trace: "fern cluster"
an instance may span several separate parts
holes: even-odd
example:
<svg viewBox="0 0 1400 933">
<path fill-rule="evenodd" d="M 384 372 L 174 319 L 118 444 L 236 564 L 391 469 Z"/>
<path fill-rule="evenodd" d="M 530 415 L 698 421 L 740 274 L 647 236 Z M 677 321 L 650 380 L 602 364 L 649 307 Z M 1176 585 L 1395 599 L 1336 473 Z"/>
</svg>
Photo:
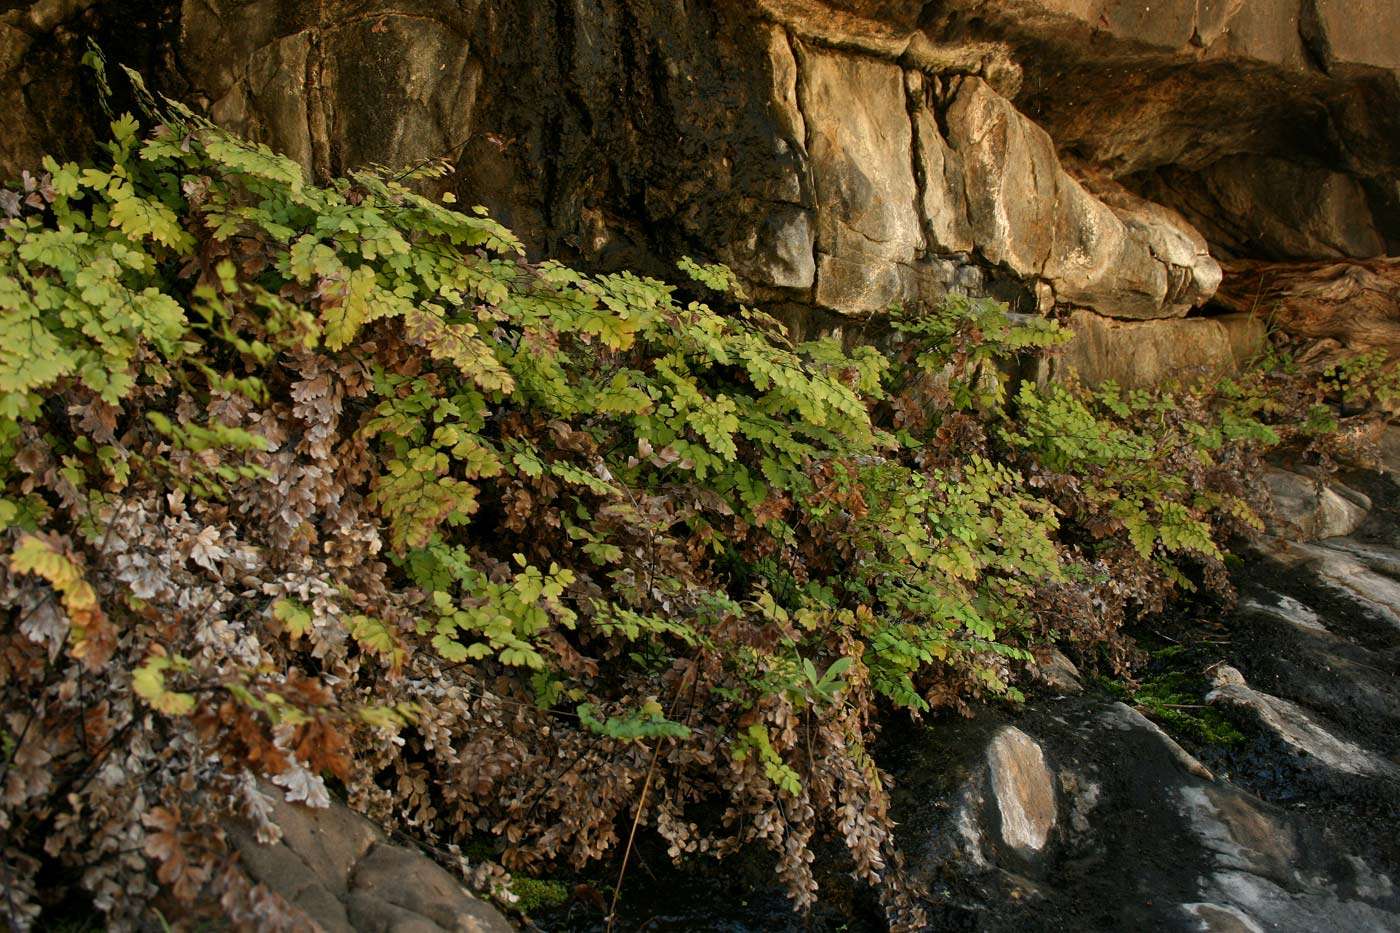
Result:
<svg viewBox="0 0 1400 933">
<path fill-rule="evenodd" d="M 292 162 L 167 103 L 149 134 L 122 117 L 98 168 L 48 162 L 4 220 L 0 275 L 0 599 L 11 619 L 0 635 L 5 771 L 0 810 L 11 923 L 30 924 L 56 890 L 76 885 L 120 926 L 159 903 L 168 917 L 211 910 L 258 929 L 297 925 L 296 910 L 241 878 L 222 841 L 227 818 L 250 819 L 267 838 L 266 793 L 322 805 L 333 791 L 379 820 L 410 827 L 445 856 L 485 837 L 507 869 L 603 857 L 637 811 L 678 857 L 766 844 L 799 908 L 816 897 L 810 845 L 822 833 L 844 839 L 856 874 L 878 888 L 895 924 L 919 925 L 918 901 L 901 883 L 883 774 L 866 750 L 882 716 L 961 706 L 974 697 L 1012 697 L 1029 648 L 1058 639 L 1113 661 L 1122 617 L 1195 580 L 1222 584 L 1220 541 L 1255 520 L 1241 477 L 1279 437 L 1251 393 L 1166 397 L 1009 383 L 1004 362 L 1065 338 L 1049 321 L 1014 321 L 995 303 L 958 300 L 921 315 L 898 315 L 881 347 L 846 347 L 835 336 L 801 344 L 745 299 L 725 269 L 684 261 L 679 284 L 526 261 L 518 240 L 481 210 L 464 212 L 414 193 L 413 181 L 444 168 L 359 172 L 318 188 Z M 474 880 L 505 890 L 490 864 Z"/>
</svg>

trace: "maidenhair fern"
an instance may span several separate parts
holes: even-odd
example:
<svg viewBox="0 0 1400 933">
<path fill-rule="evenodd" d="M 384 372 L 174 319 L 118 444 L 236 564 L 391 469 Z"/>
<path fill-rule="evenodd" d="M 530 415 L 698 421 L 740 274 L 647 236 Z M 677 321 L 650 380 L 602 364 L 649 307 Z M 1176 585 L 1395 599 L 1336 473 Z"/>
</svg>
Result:
<svg viewBox="0 0 1400 933">
<path fill-rule="evenodd" d="M 683 259 L 675 282 L 527 262 L 514 235 L 480 211 L 459 211 L 413 190 L 439 164 L 396 175 L 369 170 L 317 187 L 287 158 L 235 137 L 172 103 L 148 132 L 122 117 L 97 167 L 49 161 L 34 198 L 9 200 L 0 248 L 0 527 L 6 553 L 0 600 L 18 621 L 4 632 L 4 731 L 13 769 L 0 814 L 20 863 L 82 869 L 81 885 L 116 922 L 130 921 L 163 885 L 191 911 L 196 902 L 242 917 L 294 916 L 244 883 L 218 842 L 230 812 L 266 826 L 265 777 L 298 801 L 323 802 L 332 777 L 356 806 L 450 846 L 490 835 L 494 856 L 513 869 L 598 858 L 618 843 L 617 826 L 639 811 L 680 854 L 768 844 L 799 907 L 816 896 L 808 848 L 816 832 L 837 830 L 898 924 L 919 923 L 896 867 L 884 779 L 865 748 L 878 717 L 1020 694 L 1014 686 L 1030 646 L 1058 638 L 1110 645 L 1126 610 L 1149 606 L 1190 577 L 1219 581 L 1221 536 L 1254 519 L 1239 476 L 1277 435 L 1250 391 L 1165 397 L 1010 383 L 1006 361 L 1064 339 L 1052 322 L 1013 319 L 995 302 L 963 300 L 895 317 L 880 347 L 848 348 L 832 337 L 795 345 L 722 268 Z M 17 924 L 33 920 L 37 871 L 4 870 Z M 701 826 L 686 817 L 689 806 L 718 801 L 720 817 Z"/>
</svg>

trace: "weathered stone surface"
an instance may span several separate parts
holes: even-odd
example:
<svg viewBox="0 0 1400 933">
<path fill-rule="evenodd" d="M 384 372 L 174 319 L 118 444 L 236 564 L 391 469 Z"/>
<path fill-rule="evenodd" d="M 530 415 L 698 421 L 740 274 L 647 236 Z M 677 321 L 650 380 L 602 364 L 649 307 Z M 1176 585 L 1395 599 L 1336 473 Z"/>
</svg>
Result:
<svg viewBox="0 0 1400 933">
<path fill-rule="evenodd" d="M 804 116 L 817 206 L 817 275 L 815 299 L 819 305 L 847 312 L 861 313 L 886 310 L 893 301 L 905 298 L 909 274 L 905 271 L 924 244 L 915 209 L 917 194 L 911 159 L 912 139 L 902 72 L 896 65 L 799 45 L 799 98 Z"/>
<path fill-rule="evenodd" d="M 1031 674 L 1039 681 L 1051 689 L 1066 694 L 1077 694 L 1082 692 L 1083 688 L 1080 671 L 1070 658 L 1056 648 L 1050 647 L 1038 652 L 1036 658 L 1027 664 Z"/>
<path fill-rule="evenodd" d="M 789 37 L 783 29 L 768 25 L 763 28 L 768 68 L 771 76 L 769 112 L 775 116 L 777 136 L 775 147 L 793 158 L 788 168 L 778 174 L 771 188 L 772 205 L 754 205 L 754 222 L 742 225 L 731 242 L 716 245 L 716 254 L 745 278 L 760 285 L 777 288 L 807 290 L 816 283 L 815 232 L 811 210 L 804 203 L 803 183 L 806 160 L 806 124 L 797 95 L 798 67 Z M 766 216 L 756 219 L 765 206 Z"/>
<path fill-rule="evenodd" d="M 252 828 L 241 824 L 230 827 L 230 836 L 250 876 L 287 900 L 328 933 L 508 933 L 513 928 L 498 911 L 467 893 L 444 869 L 422 853 L 390 842 L 379 829 L 338 802 L 320 810 L 287 803 L 280 792 L 272 788 L 267 795 L 271 820 L 281 831 L 281 841 L 268 845 L 260 844 Z"/>
<path fill-rule="evenodd" d="M 0 136 L 0 180 L 16 179 L 24 169 L 38 175 L 41 157 L 47 153 L 63 159 L 87 157 L 94 139 L 82 92 L 85 75 L 80 62 L 90 37 L 102 43 L 110 51 L 114 44 L 122 46 L 122 62 L 141 69 L 149 67 L 170 2 L 155 0 L 118 11 L 102 0 L 23 0 L 0 5 L 0 104 L 7 118 Z"/>
<path fill-rule="evenodd" d="M 1387 426 L 1381 436 L 1379 443 L 1382 470 L 1394 482 L 1400 485 L 1400 426 Z"/>
<path fill-rule="evenodd" d="M 1347 63 L 1390 69 L 1400 68 L 1400 54 L 1391 40 L 1400 26 L 1400 12 L 1384 0 L 1346 4 L 1325 0 L 1311 12 L 1298 0 L 1237 0 L 1233 2 L 1201 3 L 1196 0 L 1157 0 L 1125 3 L 1118 0 L 1004 0 L 988 5 L 1007 15 L 1014 13 L 1033 21 L 1046 15 L 1063 17 L 1111 37 L 1174 50 L 1205 49 L 1205 55 L 1229 54 L 1298 67 Z M 1326 63 L 1310 59 L 1325 49 Z"/>
<path fill-rule="evenodd" d="M 729 263 L 758 288 L 779 289 L 840 313 L 864 314 L 941 297 L 947 284 L 922 272 L 923 257 L 979 254 L 1029 287 L 1044 282 L 1048 298 L 1122 317 L 1174 317 L 1208 297 L 1219 277 L 1197 234 L 1177 216 L 1142 204 L 1108 206 L 1061 170 L 1052 142 L 996 90 L 1012 91 L 1004 47 L 994 42 L 933 43 L 890 7 L 848 9 L 810 0 L 768 0 L 753 17 L 715 15 L 661 0 L 625 12 L 611 0 L 563 18 L 496 9 L 479 0 L 476 15 L 424 0 L 410 6 L 333 3 L 318 11 L 273 0 L 244 4 L 186 1 L 181 20 L 181 59 L 186 77 L 208 98 L 218 119 L 290 152 L 322 175 L 367 162 L 404 162 L 452 151 L 462 141 L 458 193 L 488 205 L 532 245 L 574 246 L 590 264 L 650 266 L 677 250 L 676 235 Z M 630 28 L 655 48 L 654 80 L 640 86 L 630 46 L 618 40 Z M 950 107 L 941 98 L 952 75 L 966 76 Z M 939 125 L 944 111 L 973 116 L 973 125 Z M 533 38 L 530 47 L 506 48 L 510 29 Z M 531 172 L 548 179 L 553 190 L 529 190 Z M 616 89 L 623 88 L 626 117 L 620 117 Z"/>
<path fill-rule="evenodd" d="M 1062 144 L 1099 163 L 1129 171 L 1175 163 L 1199 168 L 1222 157 L 1247 152 L 1259 154 L 1304 153 L 1315 162 L 1377 175 L 1393 169 L 1400 151 L 1400 137 L 1395 134 L 1397 8 L 1386 0 L 1370 0 L 1361 13 L 1337 3 L 1306 0 L 1238 0 L 1204 3 L 1193 0 L 949 0 L 924 22 L 933 35 L 957 39 L 984 37 L 1008 42 L 1027 75 L 1018 102 Z"/>
<path fill-rule="evenodd" d="M 1151 736 L 1182 771 L 1207 781 L 1214 781 L 1214 775 L 1198 760 L 1154 723 L 1135 709 L 1120 701 L 1111 705 L 1098 716 L 1101 724 L 1123 731 Z"/>
<path fill-rule="evenodd" d="M 1210 892 L 1233 901 L 1240 913 L 1263 930 L 1303 933 L 1327 929 L 1392 931 L 1398 928 L 1395 912 L 1383 897 L 1378 905 L 1360 897 L 1348 897 L 1337 891 L 1308 884 L 1299 892 L 1297 883 L 1283 884 L 1255 874 L 1222 870 L 1211 878 Z"/>
<path fill-rule="evenodd" d="M 1310 608 L 1291 597 L 1279 594 L 1271 594 L 1268 603 L 1254 597 L 1246 597 L 1239 603 L 1241 611 L 1256 612 L 1272 616 L 1292 625 L 1316 633 L 1326 633 L 1328 630 L 1318 614 Z"/>
<path fill-rule="evenodd" d="M 1229 705 L 1249 711 L 1267 729 L 1288 745 L 1309 758 L 1337 771 L 1360 776 L 1400 777 L 1400 767 L 1368 752 L 1355 744 L 1336 736 L 1328 727 L 1295 703 L 1252 689 L 1237 669 L 1223 665 L 1212 674 L 1215 689 L 1207 696 L 1207 702 Z"/>
<path fill-rule="evenodd" d="M 467 203 L 484 203 L 534 251 L 604 270 L 626 266 L 661 275 L 684 253 L 728 261 L 762 298 L 856 315 L 939 300 L 953 281 L 940 262 L 976 271 L 979 286 L 1038 310 L 1070 306 L 1125 320 L 1180 316 L 1213 293 L 1220 273 L 1195 226 L 1229 257 L 1368 256 L 1400 240 L 1400 114 L 1393 4 L 1370 0 L 1357 15 L 1328 0 L 1161 0 L 953 0 L 933 6 L 882 0 L 769 0 L 698 5 L 673 0 L 506 3 L 501 0 L 330 0 L 316 5 L 279 0 L 50 0 L 10 5 L 0 16 L 0 100 L 27 114 L 0 143 L 0 164 L 13 171 L 77 119 L 42 102 L 70 96 L 82 29 L 143 31 L 141 62 L 158 88 L 205 105 L 217 119 L 289 152 L 321 178 L 372 162 L 399 163 L 446 155 L 459 171 L 445 182 Z M 1110 176 L 1188 215 L 1132 196 Z"/>
<path fill-rule="evenodd" d="M 358 931 L 380 930 L 397 932 L 445 930 L 466 933 L 504 933 L 512 928 L 496 910 L 467 894 L 445 870 L 420 853 L 398 846 L 381 844 L 375 846 L 358 862 L 350 879 L 347 913 L 353 928 Z"/>
<path fill-rule="evenodd" d="M 1374 257 L 1385 253 L 1385 241 L 1378 231 L 1364 186 L 1355 177 L 1314 165 L 1263 156 L 1235 156 L 1222 159 L 1198 172 L 1167 170 L 1139 183 L 1140 189 L 1159 202 L 1175 207 L 1208 239 L 1218 255 L 1227 258 L 1247 256 L 1270 260 L 1312 260 Z"/>
<path fill-rule="evenodd" d="M 1038 275 L 1050 259 L 1055 223 L 1057 157 L 1050 137 L 1014 109 L 1011 104 L 981 81 L 963 80 L 948 107 L 946 118 L 951 145 L 962 159 L 973 239 L 989 262 L 1002 265 L 1021 276 Z"/>
<path fill-rule="evenodd" d="M 816 281 L 815 235 L 810 211 L 800 206 L 780 204 L 769 206 L 767 218 L 746 231 L 742 237 L 718 249 L 717 254 L 741 276 L 751 282 L 774 288 L 808 290 Z"/>
<path fill-rule="evenodd" d="M 955 917 L 966 928 L 1008 931 L 1025 928 L 1183 929 L 1305 932 L 1329 928 L 1329 916 L 1346 928 L 1386 930 L 1400 928 L 1400 907 L 1388 874 L 1343 831 L 1334 837 L 1326 818 L 1315 819 L 1308 808 L 1278 807 L 1212 773 L 1146 718 L 1128 706 L 1087 698 L 1031 705 L 1013 728 L 983 714 L 964 726 L 939 725 L 936 732 L 949 747 L 969 745 L 991 749 L 1015 732 L 1055 764 L 1054 780 L 1067 826 L 1048 833 L 1040 850 L 1011 846 L 998 839 L 991 767 L 973 770 L 964 784 L 954 786 L 950 810 L 930 828 L 932 844 L 911 863 L 913 877 L 939 891 L 951 874 L 960 902 L 977 904 Z M 1335 794 L 1359 781 L 1386 780 L 1378 776 L 1324 767 L 1316 775 Z M 931 810 L 925 790 L 907 786 L 920 775 L 900 774 L 911 815 Z M 1393 794 L 1396 787 L 1373 785 L 1363 793 Z M 1351 743 L 1367 761 L 1379 760 L 1373 750 Z"/>
<path fill-rule="evenodd" d="M 1308 341 L 1333 341 L 1338 355 L 1349 355 L 1378 349 L 1392 356 L 1400 355 L 1400 258 L 1394 257 L 1362 261 L 1287 263 L 1244 261 L 1228 263 L 1229 275 L 1217 295 L 1217 302 L 1241 313 L 1261 308 L 1266 309 L 1272 322 L 1288 336 Z M 1322 365 L 1321 359 L 1311 365 Z"/>
<path fill-rule="evenodd" d="M 1040 746 L 1021 730 L 1007 726 L 996 734 L 989 745 L 987 755 L 991 786 L 999 815 L 1001 839 L 1010 847 L 1030 853 L 1042 850 L 1057 821 L 1058 813 L 1054 781 Z"/>
<path fill-rule="evenodd" d="M 624 267 L 665 275 L 683 253 L 727 261 L 757 288 L 809 292 L 815 280 L 813 194 L 804 140 L 807 132 L 797 100 L 798 72 L 787 32 L 756 17 L 668 0 L 634 4 L 605 0 L 583 4 L 421 0 L 334 0 L 314 5 L 278 0 L 189 2 L 180 13 L 176 53 L 187 95 L 202 95 L 227 124 L 296 154 L 321 178 L 372 162 L 395 164 L 446 156 L 458 171 L 445 182 L 468 204 L 481 203 L 519 234 L 535 255 L 550 255 L 604 270 Z"/>
<path fill-rule="evenodd" d="M 1248 664 L 1253 687 L 1287 698 L 1333 722 L 1344 723 L 1382 735 L 1394 734 L 1400 721 L 1400 695 L 1395 691 L 1394 662 L 1388 657 L 1392 636 L 1364 644 L 1344 618 L 1324 617 L 1307 604 L 1268 588 L 1248 593 L 1240 604 L 1238 619 L 1243 641 L 1259 647 L 1241 662 Z M 1290 579 L 1306 579 L 1311 575 L 1306 562 L 1290 571 Z M 1333 539 L 1325 548 L 1332 550 L 1348 539 Z M 1336 591 L 1348 602 L 1357 600 L 1347 591 Z M 1382 757 L 1393 756 L 1395 748 L 1381 748 Z"/>
<path fill-rule="evenodd" d="M 1326 928 L 1325 917 L 1337 916 L 1356 929 L 1393 929 L 1400 914 L 1387 874 L 1347 848 L 1350 840 L 1326 838 L 1297 812 L 1276 807 L 1214 775 L 1155 725 L 1128 706 L 1090 699 L 1059 699 L 1018 718 L 1016 726 L 996 725 L 995 718 L 935 730 L 945 744 L 985 746 L 985 763 L 952 791 L 951 809 L 931 827 L 930 846 L 910 863 L 915 878 L 933 888 L 953 875 L 960 900 L 981 905 L 956 917 L 968 929 L 1009 930 L 1024 928 L 1279 930 L 1295 933 Z M 1042 848 L 1010 845 L 1000 835 L 992 753 L 1001 744 L 1020 748 L 1030 760 L 1054 760 L 1051 788 L 1060 796 L 1065 825 L 1047 833 Z M 911 815 L 930 811 L 925 790 L 907 787 L 920 776 L 902 775 Z"/>
<path fill-rule="evenodd" d="M 270 2 L 232 3 L 225 0 L 187 0 L 182 8 L 183 60 L 210 99 L 213 118 L 279 148 L 325 174 L 333 167 L 371 164 L 406 165 L 427 157 L 451 153 L 469 137 L 482 66 L 472 49 L 464 11 L 427 3 L 419 10 L 388 5 L 334 18 L 320 18 L 309 4 L 292 7 Z"/>
<path fill-rule="evenodd" d="M 1274 818 L 1255 802 L 1232 788 L 1207 785 L 1183 786 L 1178 793 L 1180 803 L 1202 842 L 1211 850 L 1218 867 L 1278 879 L 1291 879 L 1298 856 L 1298 843 L 1294 829 L 1285 822 Z"/>
<path fill-rule="evenodd" d="M 794 36 L 820 45 L 898 63 L 907 68 L 933 75 L 953 74 L 978 76 L 988 81 L 999 93 L 1013 97 L 1020 85 L 1021 73 L 1003 43 L 986 41 L 934 42 L 917 25 L 916 6 L 897 0 L 876 4 L 850 0 L 760 0 L 756 5 L 760 14 L 780 24 Z"/>
<path fill-rule="evenodd" d="M 1346 3 L 1335 0 L 1323 0 L 1317 3 L 1310 22 L 1304 23 L 1305 41 L 1310 41 L 1323 60 L 1324 67 L 1333 68 L 1348 64 L 1368 66 L 1395 71 L 1400 69 L 1400 49 L 1395 40 L 1400 33 L 1400 8 L 1386 0 L 1356 0 Z M 1309 12 L 1305 6 L 1302 12 L 1306 16 Z"/>
<path fill-rule="evenodd" d="M 1400 629 L 1400 552 L 1361 544 L 1344 538 L 1335 538 L 1313 544 L 1296 544 L 1273 550 L 1273 556 L 1286 563 L 1303 566 L 1316 575 L 1322 583 L 1370 610 L 1375 616 Z"/>
<path fill-rule="evenodd" d="M 965 174 L 961 156 L 948 145 L 939 128 L 926 83 L 921 77 L 911 73 L 908 77 L 910 85 L 910 96 L 915 108 L 913 119 L 914 137 L 913 163 L 920 192 L 919 207 L 928 251 L 936 254 L 969 253 L 975 245 L 968 217 Z"/>
<path fill-rule="evenodd" d="M 1068 323 L 1075 336 L 1049 364 L 1048 375 L 1059 378 L 1073 371 L 1086 383 L 1096 384 L 1111 380 L 1124 387 L 1139 387 L 1169 383 L 1216 379 L 1237 370 L 1265 348 L 1266 333 L 1263 322 L 1246 314 L 1140 322 L 1113 321 L 1096 314 L 1081 311 L 1071 314 Z"/>
<path fill-rule="evenodd" d="M 1299 541 L 1307 541 L 1343 536 L 1352 533 L 1365 519 L 1370 506 L 1366 499 L 1329 483 L 1278 468 L 1269 468 L 1262 477 L 1269 491 L 1274 513 L 1270 517 L 1270 530 L 1277 535 Z"/>
<path fill-rule="evenodd" d="M 1216 911 L 1206 914 L 1217 926 L 1206 929 L 1303 931 L 1331 928 L 1384 930 L 1394 928 L 1395 915 L 1362 899 L 1343 898 L 1301 870 L 1302 851 L 1293 827 L 1282 817 L 1236 789 L 1208 787 L 1182 787 L 1179 798 L 1183 810 L 1200 842 L 1212 852 L 1211 874 L 1204 879 L 1203 893 L 1215 900 Z"/>
<path fill-rule="evenodd" d="M 1152 257 L 1167 267 L 1170 289 L 1168 301 L 1196 301 L 1214 294 L 1222 279 L 1222 270 L 1213 257 L 1205 238 L 1180 214 L 1164 205 L 1144 199 L 1110 178 L 1102 171 L 1085 169 L 1079 165 L 1078 177 L 1089 192 L 1109 206 L 1123 223 L 1131 236 L 1143 243 Z"/>
<path fill-rule="evenodd" d="M 1023 278 L 1047 280 L 1059 302 L 1122 318 L 1178 317 L 1210 296 L 1220 279 L 1215 262 L 1194 244 L 1199 238 L 1184 221 L 1166 211 L 1149 212 L 1138 203 L 1124 206 L 1122 217 L 1064 170 L 1049 136 L 978 78 L 963 78 L 957 84 L 946 113 L 949 143 L 963 161 L 969 220 L 974 244 L 987 260 Z"/>
<path fill-rule="evenodd" d="M 900 4 L 767 0 L 756 9 L 703 10 L 674 0 L 599 0 L 586 6 L 335 0 L 314 6 L 278 0 L 186 0 L 169 13 L 179 94 L 204 101 L 216 119 L 290 153 L 321 178 L 369 163 L 401 164 L 445 154 L 460 172 L 436 185 L 488 206 L 535 250 L 603 269 L 627 266 L 659 273 L 684 251 L 729 261 L 762 295 L 856 315 L 938 300 L 951 286 L 930 260 L 972 261 L 1034 294 L 1041 311 L 1059 303 L 1129 318 L 1179 316 L 1214 290 L 1217 272 L 1190 225 L 1161 207 L 1106 198 L 1063 173 L 1050 138 L 1011 105 L 1019 72 L 998 38 L 936 39 Z M 119 12 L 129 0 L 94 1 Z"/>
<path fill-rule="evenodd" d="M 911 851 L 910 870 L 918 882 L 967 906 L 947 919 L 946 927 L 1002 931 L 1025 929 L 1154 929 L 1239 931 L 1400 930 L 1392 814 L 1400 803 L 1400 669 L 1393 626 L 1400 623 L 1400 549 L 1377 541 L 1346 538 L 1315 544 L 1267 543 L 1282 565 L 1256 552 L 1236 579 L 1243 599 L 1213 627 L 1227 662 L 1204 669 L 1214 688 L 1204 694 L 1245 736 L 1243 743 L 1211 747 L 1193 735 L 1189 752 L 1136 709 L 1093 696 L 1032 699 L 1014 716 L 980 707 L 971 719 L 937 722 L 927 735 L 946 751 L 895 771 L 898 804 L 893 816 L 931 840 L 924 849 Z M 1060 818 L 1043 848 L 1030 855 L 1002 841 L 987 749 L 1014 727 L 1039 748 L 1054 775 Z M 1400 541 L 1394 529 L 1370 523 L 1364 533 Z"/>
<path fill-rule="evenodd" d="M 1202 933 L 1264 933 L 1263 929 L 1251 917 L 1232 905 L 1209 903 L 1194 903 L 1182 905 L 1182 910 L 1195 924 L 1195 928 Z"/>
<path fill-rule="evenodd" d="M 1343 4 L 1310 0 L 1172 0 L 1126 3 L 1115 0 L 950 0 L 926 11 L 923 26 L 937 39 L 961 42 L 976 39 L 1006 42 L 1025 75 L 1015 105 L 1049 131 L 1059 147 L 1108 170 L 1148 196 L 1181 208 L 1226 255 L 1254 258 L 1371 255 L 1377 235 L 1392 255 L 1400 242 L 1400 192 L 1393 181 L 1400 170 L 1400 85 L 1396 69 L 1399 7 L 1387 0 L 1372 0 L 1355 14 Z M 1217 172 L 1232 177 L 1228 211 L 1197 172 Z"/>
</svg>

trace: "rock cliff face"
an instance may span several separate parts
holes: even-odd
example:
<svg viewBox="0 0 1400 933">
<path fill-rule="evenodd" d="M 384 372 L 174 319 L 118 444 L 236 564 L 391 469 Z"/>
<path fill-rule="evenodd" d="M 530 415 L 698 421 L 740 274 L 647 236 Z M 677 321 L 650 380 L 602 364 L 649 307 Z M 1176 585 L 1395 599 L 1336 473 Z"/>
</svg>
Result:
<svg viewBox="0 0 1400 933">
<path fill-rule="evenodd" d="M 73 132 L 52 102 L 75 94 L 74 64 L 87 33 L 107 39 L 112 57 L 133 58 L 162 90 L 204 106 L 213 117 L 293 155 L 323 177 L 369 163 L 404 164 L 445 154 L 458 169 L 444 184 L 469 203 L 484 203 L 536 250 L 594 267 L 663 271 L 686 252 L 731 263 L 757 294 L 814 326 L 935 301 L 951 289 L 997 295 L 1024 311 L 1086 312 L 1123 321 L 1172 320 L 1203 312 L 1222 282 L 1221 261 L 1368 260 L 1400 244 L 1400 4 L 1381 0 L 983 0 L 717 0 L 699 5 L 678 0 L 167 0 L 44 0 L 0 12 L 0 98 L 30 117 L 0 145 L 0 167 L 11 175 Z M 1241 348 L 1216 338 L 1205 353 L 1147 361 L 1145 371 L 1232 366 Z M 1178 343 L 1174 325 L 1154 324 L 1146 343 Z M 1081 370 L 1102 369 L 1086 344 L 1074 351 Z M 1181 329 L 1182 346 L 1200 344 L 1201 327 Z M 1139 342 L 1132 324 L 1120 325 L 1123 340 Z"/>
</svg>

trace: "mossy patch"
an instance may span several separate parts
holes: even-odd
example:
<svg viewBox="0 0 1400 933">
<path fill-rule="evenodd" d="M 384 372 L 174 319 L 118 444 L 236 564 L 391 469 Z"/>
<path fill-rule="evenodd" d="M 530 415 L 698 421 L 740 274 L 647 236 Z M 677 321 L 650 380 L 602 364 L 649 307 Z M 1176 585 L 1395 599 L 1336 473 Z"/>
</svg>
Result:
<svg viewBox="0 0 1400 933">
<path fill-rule="evenodd" d="M 1137 708 L 1176 738 L 1201 746 L 1234 747 L 1246 742 L 1246 737 L 1223 712 L 1206 704 L 1205 697 L 1211 687 L 1203 671 L 1208 664 L 1200 649 L 1181 644 L 1159 645 L 1141 643 L 1151 658 L 1143 677 L 1136 684 L 1102 677 L 1097 679 L 1099 686 L 1112 695 Z"/>
<path fill-rule="evenodd" d="M 510 889 L 519 899 L 514 907 L 522 913 L 528 915 L 537 911 L 551 909 L 562 906 L 569 900 L 570 894 L 568 886 L 560 881 L 516 876 L 512 880 Z"/>
<path fill-rule="evenodd" d="M 1246 738 L 1223 713 L 1205 703 L 1204 696 L 1207 691 L 1207 684 L 1201 675 L 1185 671 L 1167 671 L 1143 681 L 1133 695 L 1133 702 L 1148 715 L 1174 734 L 1187 736 L 1204 745 L 1233 746 L 1243 743 Z"/>
</svg>

